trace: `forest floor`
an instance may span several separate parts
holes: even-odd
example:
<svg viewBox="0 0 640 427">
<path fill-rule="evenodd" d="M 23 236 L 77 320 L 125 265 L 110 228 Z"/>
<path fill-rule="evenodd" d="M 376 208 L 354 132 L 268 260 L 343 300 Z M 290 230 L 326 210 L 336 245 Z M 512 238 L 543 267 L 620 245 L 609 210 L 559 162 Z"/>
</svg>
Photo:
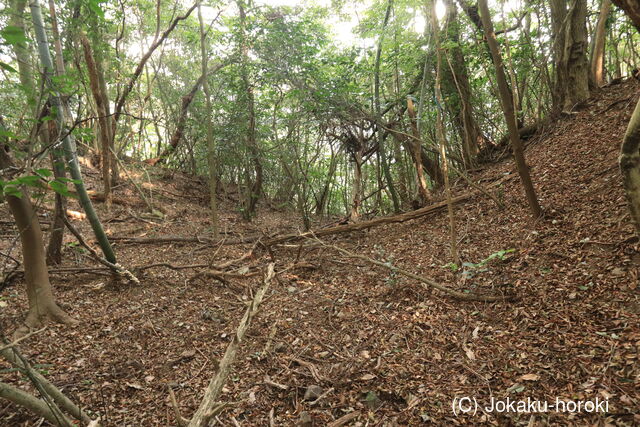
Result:
<svg viewBox="0 0 640 427">
<path fill-rule="evenodd" d="M 459 290 L 517 294 L 518 301 L 493 303 L 461 302 L 425 289 L 414 281 L 321 247 L 275 247 L 271 255 L 259 249 L 243 264 L 258 268 L 275 259 L 277 269 L 283 269 L 298 257 L 316 267 L 280 273 L 259 310 L 221 397 L 232 405 L 218 417 L 222 425 L 233 425 L 232 417 L 242 426 L 295 425 L 305 410 L 319 426 L 358 410 L 351 425 L 640 425 L 640 304 L 639 295 L 640 246 L 631 226 L 616 164 L 620 143 L 640 90 L 637 81 L 609 87 L 590 100 L 587 107 L 552 124 L 528 143 L 526 154 L 546 217 L 532 222 L 512 159 L 485 166 L 473 178 L 487 183 L 510 174 L 514 177 L 497 190 L 507 206 L 503 211 L 481 194 L 455 207 L 461 258 L 468 263 L 463 272 L 450 269 L 448 221 L 445 211 L 416 220 L 328 238 L 331 244 L 396 265 Z M 104 425 L 153 426 L 177 425 L 167 387 L 173 387 L 183 416 L 193 414 L 244 312 L 249 296 L 261 283 L 261 276 L 227 281 L 194 277 L 199 270 L 156 267 L 139 274 L 140 286 L 111 284 L 109 277 L 92 274 L 53 274 L 52 279 L 59 302 L 81 324 L 71 327 L 52 325 L 23 344 L 23 351 L 51 380 L 84 405 L 103 414 Z M 145 207 L 130 184 L 115 191 L 125 204 L 97 205 L 110 235 L 134 237 L 207 235 L 210 231 L 206 183 L 195 178 L 153 167 L 145 187 L 165 218 L 144 217 Z M 193 243 L 135 244 L 115 241 L 115 248 L 122 265 L 219 263 L 242 256 L 252 244 L 221 245 Z M 474 415 L 454 415 L 451 400 L 466 395 L 486 407 L 492 398 L 534 399 L 555 404 L 556 400 L 609 401 L 607 414 L 572 413 L 500 414 L 480 410 Z M 230 239 L 250 235 L 295 232 L 299 227 L 291 222 L 292 214 L 262 207 L 253 223 L 243 222 L 229 200 L 222 200 L 221 223 Z M 26 312 L 26 295 L 19 280 L 0 293 L 2 330 L 15 330 Z M 0 400 L 1 425 L 31 425 L 35 421 L 28 413 Z M 63 265 L 94 266 L 67 232 Z M 4 250 L 17 231 L 8 221 L 0 223 Z M 303 398 L 313 385 L 328 393 L 315 403 Z M 88 239 L 91 234 L 86 220 L 73 222 Z M 456 195 L 470 191 L 462 180 L 454 188 Z M 99 171 L 85 168 L 94 183 L 99 181 Z M 16 375 L 3 371 L 3 380 L 20 381 Z M 139 167 L 130 164 L 131 172 L 146 180 Z M 504 256 L 477 265 L 501 250 Z"/>
</svg>

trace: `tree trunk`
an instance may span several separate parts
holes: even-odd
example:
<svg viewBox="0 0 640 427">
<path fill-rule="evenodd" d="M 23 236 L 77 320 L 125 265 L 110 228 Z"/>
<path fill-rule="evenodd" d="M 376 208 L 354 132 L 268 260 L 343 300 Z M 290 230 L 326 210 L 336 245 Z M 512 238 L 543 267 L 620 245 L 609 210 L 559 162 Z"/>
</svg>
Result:
<svg viewBox="0 0 640 427">
<path fill-rule="evenodd" d="M 66 132 L 62 142 L 64 153 L 81 204 L 91 225 L 97 240 L 107 260 L 113 264 L 116 263 L 115 255 L 89 197 L 83 182 L 81 173 L 77 158 L 74 142 L 70 133 Z M 60 97 L 50 77 L 52 75 L 53 67 L 46 33 L 39 3 L 39 0 L 34 0 L 30 5 L 31 13 L 34 26 L 40 59 L 44 70 L 46 87 L 51 93 L 50 97 L 52 108 L 57 111 L 56 120 L 59 129 L 65 130 L 65 108 L 62 108 Z"/>
<path fill-rule="evenodd" d="M 442 69 L 443 91 L 449 101 L 449 105 L 458 128 L 462 144 L 463 158 L 468 169 L 476 164 L 476 158 L 479 151 L 479 143 L 484 139 L 483 134 L 473 116 L 473 111 L 471 101 L 472 96 L 464 54 L 460 46 L 460 32 L 456 6 L 452 0 L 445 0 L 447 16 L 444 32 L 448 41 L 447 56 L 448 66 Z"/>
<path fill-rule="evenodd" d="M 542 215 L 542 211 L 540 207 L 525 159 L 522 144 L 520 139 L 512 100 L 508 86 L 500 52 L 487 4 L 487 0 L 479 0 L 478 4 L 485 34 L 493 59 L 496 70 L 496 78 L 504 114 L 510 136 L 511 143 L 518 171 L 528 200 L 531 212 L 534 218 L 538 218 Z"/>
<path fill-rule="evenodd" d="M 249 220 L 255 213 L 257 203 L 261 195 L 262 189 L 263 173 L 263 169 L 260 157 L 260 151 L 257 143 L 256 134 L 256 125 L 255 102 L 253 87 L 250 81 L 248 68 L 249 58 L 249 47 L 246 38 L 246 14 L 243 0 L 238 0 L 237 3 L 239 11 L 241 35 L 241 75 L 244 87 L 245 95 L 245 100 L 247 104 L 247 118 L 248 124 L 246 138 L 246 143 L 249 154 L 250 160 L 253 165 L 255 176 L 252 183 L 250 179 L 248 181 L 246 208 L 244 212 L 245 219 Z"/>
<path fill-rule="evenodd" d="M 201 60 L 202 75 L 205 76 L 202 83 L 203 91 L 205 97 L 206 109 L 205 113 L 206 119 L 207 155 L 209 174 L 209 187 L 212 230 L 213 238 L 217 240 L 219 235 L 218 224 L 217 193 L 217 175 L 216 146 L 213 131 L 213 125 L 211 116 L 212 112 L 212 106 L 208 81 L 208 57 L 206 51 L 206 36 L 200 2 L 198 5 L 198 15 L 200 34 Z"/>
<path fill-rule="evenodd" d="M 599 16 L 593 38 L 593 47 L 591 55 L 591 77 L 596 87 L 599 87 L 605 84 L 604 67 L 605 39 L 606 37 L 606 23 L 611 7 L 611 0 L 602 0 Z"/>
<path fill-rule="evenodd" d="M 407 111 L 409 116 L 413 137 L 409 143 L 414 161 L 414 163 L 416 170 L 416 184 L 418 188 L 421 206 L 424 206 L 430 198 L 429 190 L 428 190 L 423 168 L 422 159 L 422 143 L 419 131 L 417 125 L 417 120 L 412 99 L 408 96 L 407 101 Z"/>
<path fill-rule="evenodd" d="M 28 48 L 23 41 L 11 45 L 17 60 L 18 65 L 19 79 L 26 96 L 27 103 L 35 118 L 37 114 L 36 107 L 35 86 L 30 55 Z M 25 32 L 24 13 L 26 4 L 26 0 L 10 0 L 9 25 L 20 29 L 23 33 Z"/>
<path fill-rule="evenodd" d="M 636 228 L 636 232 L 640 237 L 640 101 L 638 101 L 626 131 L 621 148 L 619 163 L 623 180 L 623 185 L 625 190 L 631 216 Z"/>
<path fill-rule="evenodd" d="M 385 16 L 377 46 L 376 53 L 374 73 L 374 103 L 376 118 L 378 152 L 380 156 L 380 160 L 387 185 L 393 204 L 395 213 L 400 212 L 400 205 L 388 162 L 383 132 L 379 125 L 382 118 L 380 99 L 380 69 L 382 48 L 385 34 L 392 8 L 393 0 L 388 0 Z"/>
<path fill-rule="evenodd" d="M 631 20 L 634 26 L 640 31 L 640 2 L 637 0 L 612 0 L 618 7 L 622 9 Z"/>
<path fill-rule="evenodd" d="M 362 154 L 362 147 L 357 147 L 352 154 L 354 163 L 353 181 L 352 188 L 352 196 L 351 209 L 349 219 L 355 222 L 360 219 L 360 210 L 362 202 Z"/>
<path fill-rule="evenodd" d="M 75 322 L 56 304 L 49 279 L 45 256 L 43 237 L 37 215 L 32 205 L 26 188 L 22 188 L 22 197 L 7 195 L 6 199 L 19 231 L 21 240 L 25 279 L 29 308 L 25 323 L 28 328 L 36 328 L 41 326 L 44 320 L 51 320 L 62 323 L 69 324 Z M 8 153 L 8 148 L 4 143 L 0 143 L 0 169 L 9 169 L 14 165 Z M 18 330 L 19 334 L 27 331 Z"/>
<path fill-rule="evenodd" d="M 445 189 L 450 229 L 450 250 L 453 263 L 459 266 L 461 265 L 457 248 L 457 237 L 455 217 L 448 174 L 448 166 L 446 152 L 446 133 L 444 125 L 443 110 L 444 106 L 441 89 L 442 61 L 442 57 L 439 26 L 436 15 L 436 2 L 432 1 L 431 24 L 435 40 L 436 60 L 436 75 L 434 88 L 435 92 L 437 113 L 436 118 L 436 130 L 438 143 L 440 150 L 441 160 Z"/>
<path fill-rule="evenodd" d="M 103 97 L 100 85 L 100 81 L 96 64 L 89 41 L 83 32 L 80 37 L 89 76 L 91 90 L 96 106 L 100 136 L 100 143 L 102 158 L 102 164 L 103 186 L 105 201 L 108 207 L 111 203 L 111 179 L 110 175 L 111 151 L 111 144 L 109 130 L 109 124 L 107 120 L 107 116 L 106 101 Z"/>
<path fill-rule="evenodd" d="M 62 255 L 61 250 L 64 234 L 65 225 L 63 216 L 66 215 L 66 198 L 59 193 L 55 193 L 55 211 L 46 252 L 46 261 L 48 265 L 54 265 L 62 263 Z M 52 147 L 51 158 L 53 172 L 56 179 L 66 178 L 66 173 L 63 160 L 63 152 L 56 147 Z M 47 140 L 47 144 L 53 143 L 58 136 L 57 128 L 54 121 L 49 120 L 46 124 L 48 135 Z"/>
<path fill-rule="evenodd" d="M 564 103 L 564 110 L 571 110 L 575 105 L 584 101 L 589 98 L 589 68 L 587 56 L 587 30 L 586 26 L 587 8 L 586 0 L 571 0 L 567 16 L 567 25 L 565 29 L 564 49 L 562 66 L 566 68 L 567 82 L 567 91 Z"/>
<path fill-rule="evenodd" d="M 554 82 L 554 87 L 552 91 L 553 109 L 556 113 L 560 111 L 564 108 L 564 101 L 566 97 L 567 87 L 567 76 L 564 57 L 565 35 L 565 19 L 567 15 L 566 4 L 566 0 L 550 0 L 551 18 L 553 41 L 553 55 L 555 75 Z"/>
</svg>

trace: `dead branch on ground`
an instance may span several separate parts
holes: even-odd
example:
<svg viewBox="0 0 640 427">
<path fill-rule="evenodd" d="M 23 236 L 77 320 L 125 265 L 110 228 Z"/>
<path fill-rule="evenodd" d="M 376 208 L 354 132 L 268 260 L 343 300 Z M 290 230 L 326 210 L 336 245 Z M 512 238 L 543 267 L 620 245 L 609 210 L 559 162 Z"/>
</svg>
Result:
<svg viewBox="0 0 640 427">
<path fill-rule="evenodd" d="M 218 373 L 213 377 L 208 386 L 204 396 L 197 410 L 189 422 L 189 427 L 203 427 L 208 425 L 210 419 L 215 415 L 216 411 L 221 405 L 217 400 L 227 379 L 231 372 L 233 364 L 235 360 L 237 352 L 251 324 L 253 318 L 257 312 L 260 304 L 270 286 L 271 282 L 275 275 L 274 270 L 274 263 L 269 263 L 262 286 L 256 293 L 253 300 L 249 305 L 242 319 L 232 340 L 229 344 L 225 353 L 219 364 Z"/>
<path fill-rule="evenodd" d="M 108 268 L 118 277 L 125 279 L 127 282 L 139 285 L 140 281 L 128 270 L 123 267 L 119 264 L 114 264 L 101 257 L 92 247 L 87 244 L 82 236 L 79 232 L 70 222 L 65 216 L 62 216 L 63 221 L 69 230 L 76 238 L 81 245 L 86 249 L 87 249 L 94 259 Z"/>
<path fill-rule="evenodd" d="M 334 245 L 327 244 L 316 238 L 315 240 L 321 243 L 326 247 L 330 248 L 344 255 L 352 258 L 356 258 L 405 276 L 421 282 L 425 288 L 432 288 L 442 292 L 447 295 L 459 300 L 468 301 L 489 302 L 508 301 L 512 301 L 517 298 L 512 295 L 480 295 L 469 293 L 460 292 L 449 288 L 425 277 L 417 275 L 408 271 L 392 265 L 392 264 L 379 261 L 360 254 L 356 254 Z"/>
</svg>

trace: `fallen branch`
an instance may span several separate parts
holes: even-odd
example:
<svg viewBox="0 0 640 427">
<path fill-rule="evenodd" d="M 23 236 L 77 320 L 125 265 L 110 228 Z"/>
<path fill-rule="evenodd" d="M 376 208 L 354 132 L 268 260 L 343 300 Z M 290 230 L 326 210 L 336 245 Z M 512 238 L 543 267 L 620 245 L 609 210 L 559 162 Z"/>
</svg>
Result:
<svg viewBox="0 0 640 427">
<path fill-rule="evenodd" d="M 55 412 L 61 409 L 87 424 L 91 423 L 92 419 L 79 407 L 74 403 L 61 391 L 36 370 L 31 367 L 29 363 L 14 346 L 0 351 L 0 355 L 5 359 L 13 366 L 23 372 L 32 382 L 41 393 L 44 399 L 51 398 L 57 407 L 46 406 Z"/>
<path fill-rule="evenodd" d="M 251 324 L 253 318 L 257 312 L 260 304 L 270 285 L 271 281 L 275 275 L 274 270 L 274 264 L 270 263 L 267 267 L 266 274 L 262 286 L 256 293 L 253 300 L 248 307 L 244 315 L 232 340 L 229 344 L 222 359 L 219 364 L 218 373 L 213 377 L 208 386 L 204 396 L 198 408 L 189 423 L 189 427 L 204 427 L 208 425 L 209 421 L 215 414 L 216 410 L 221 405 L 217 400 L 227 379 L 231 372 L 233 364 L 235 360 L 237 352 Z"/>
<path fill-rule="evenodd" d="M 189 236 L 175 236 L 153 237 L 137 237 L 139 238 L 123 236 L 109 236 L 110 240 L 122 243 L 137 244 L 153 244 L 176 243 L 189 243 L 212 244 L 216 244 L 221 243 L 225 245 L 229 245 L 247 243 L 253 243 L 259 240 L 263 236 L 253 236 L 235 239 L 230 239 L 222 241 L 215 241 L 209 237 L 203 236 L 187 237 Z"/>
<path fill-rule="evenodd" d="M 119 264 L 114 264 L 103 258 L 91 247 L 85 242 L 82 236 L 69 221 L 65 216 L 62 216 L 63 221 L 69 230 L 76 238 L 81 245 L 86 249 L 87 249 L 94 259 L 108 268 L 116 275 L 131 283 L 138 285 L 140 284 L 139 280 L 129 271 Z"/>
<path fill-rule="evenodd" d="M 188 420 L 182 417 L 175 395 L 171 386 L 168 387 L 169 391 L 170 397 L 172 407 L 173 407 L 177 423 L 179 427 L 186 427 L 188 424 Z"/>
<path fill-rule="evenodd" d="M 51 403 L 38 398 L 22 390 L 0 381 L 0 397 L 5 399 L 27 409 L 31 412 L 45 419 L 52 424 L 60 426 L 69 427 L 73 426 L 71 420 L 62 414 L 59 408 L 55 410 L 50 407 Z"/>
<path fill-rule="evenodd" d="M 5 345 L 2 347 L 0 347 L 0 353 L 3 351 L 13 347 L 32 336 L 44 331 L 46 328 L 46 326 L 38 330 L 32 331 L 21 337 L 16 339 L 12 342 L 9 344 Z"/>
<path fill-rule="evenodd" d="M 355 411 L 341 417 L 334 421 L 328 424 L 327 423 L 327 427 L 340 427 L 346 424 L 352 420 L 356 418 L 361 415 L 360 411 Z"/>
<path fill-rule="evenodd" d="M 303 233 L 282 235 L 263 241 L 263 246 L 270 246 L 315 237 L 319 237 L 368 229 L 377 226 L 395 223 L 401 223 L 439 212 L 447 208 L 447 201 L 442 201 L 416 210 L 392 216 L 381 217 L 366 221 L 350 224 L 340 225 L 314 231 L 310 231 Z M 468 193 L 451 198 L 451 203 L 456 204 L 465 201 L 479 194 L 479 192 L 473 191 Z M 500 179 L 484 189 L 485 191 L 489 188 L 502 184 L 505 180 L 512 179 L 510 175 Z"/>
<path fill-rule="evenodd" d="M 355 254 L 337 246 L 333 245 L 329 245 L 316 238 L 316 240 L 325 246 L 352 258 L 356 258 L 405 276 L 423 283 L 423 286 L 436 289 L 458 300 L 486 302 L 511 301 L 515 299 L 515 296 L 510 296 L 506 295 L 502 296 L 482 295 L 478 295 L 470 293 L 465 293 L 453 290 L 430 279 L 422 276 L 417 275 L 408 271 L 394 266 L 389 263 L 385 263 L 368 257 L 363 255 Z"/>
</svg>

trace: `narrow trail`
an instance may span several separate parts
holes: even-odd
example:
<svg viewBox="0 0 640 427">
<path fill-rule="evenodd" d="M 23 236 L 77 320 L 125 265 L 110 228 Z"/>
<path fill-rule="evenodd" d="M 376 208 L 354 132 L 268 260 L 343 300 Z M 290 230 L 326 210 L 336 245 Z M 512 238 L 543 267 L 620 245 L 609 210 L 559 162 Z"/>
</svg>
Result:
<svg viewBox="0 0 640 427">
<path fill-rule="evenodd" d="M 447 269 L 449 249 L 446 214 L 442 212 L 410 221 L 326 237 L 330 244 L 413 271 L 463 292 L 512 293 L 520 298 L 515 302 L 460 302 L 426 290 L 414 281 L 309 242 L 273 246 L 271 253 L 258 248 L 238 265 L 255 272 L 273 260 L 279 271 L 298 261 L 306 265 L 278 275 L 255 318 L 221 398 L 234 403 L 227 411 L 244 425 L 295 425 L 305 410 L 319 426 L 358 410 L 371 425 L 479 425 L 526 425 L 532 419 L 528 414 L 479 415 L 475 418 L 456 417 L 450 409 L 453 397 L 472 396 L 487 404 L 491 397 L 530 397 L 551 402 L 558 399 L 609 399 L 608 423 L 633 426 L 640 411 L 640 358 L 639 244 L 629 221 L 617 166 L 619 144 L 640 90 L 640 85 L 633 81 L 603 89 L 581 110 L 548 126 L 543 133 L 528 141 L 526 156 L 546 216 L 533 224 L 520 185 L 502 185 L 495 189 L 507 208 L 501 212 L 491 199 L 479 194 L 455 207 L 464 272 Z M 196 276 L 198 270 L 157 267 L 139 272 L 140 286 L 115 285 L 99 274 L 53 275 L 55 290 L 65 309 L 81 323 L 72 329 L 51 325 L 39 335 L 39 343 L 26 356 L 51 363 L 48 376 L 87 406 L 106 413 L 105 425 L 176 425 L 167 387 L 171 385 L 184 416 L 192 414 L 249 301 L 250 291 L 260 286 L 261 275 L 223 280 Z M 177 173 L 169 178 L 161 168 L 151 168 L 151 181 L 142 185 L 165 215 L 162 220 L 144 214 L 144 205 L 132 185 L 116 190 L 122 204 L 114 204 L 109 213 L 99 204 L 109 235 L 144 237 L 208 235 L 209 231 L 206 183 Z M 217 245 L 205 241 L 144 244 L 114 242 L 122 264 L 141 265 L 166 262 L 172 265 L 217 264 L 244 256 L 253 244 Z M 226 238 L 295 233 L 303 226 L 292 223 L 292 214 L 262 208 L 253 223 L 245 223 L 221 194 L 221 222 Z M 3 327 L 18 324 L 27 307 L 22 293 L 10 288 L 3 292 L 9 306 L 3 309 Z M 596 415 L 547 413 L 533 418 L 553 425 L 586 424 L 604 420 Z M 512 160 L 486 166 L 472 178 L 488 182 L 516 173 Z M 94 266 L 68 235 L 64 265 Z M 13 425 L 32 419 L 28 414 L 1 403 L 2 424 Z M 454 189 L 457 195 L 470 191 L 462 179 Z M 13 233 L 8 223 L 0 223 L 3 236 Z M 88 237 L 86 221 L 73 222 Z M 99 172 L 88 170 L 90 180 L 99 180 Z M 479 265 L 498 252 L 502 255 Z"/>
</svg>

